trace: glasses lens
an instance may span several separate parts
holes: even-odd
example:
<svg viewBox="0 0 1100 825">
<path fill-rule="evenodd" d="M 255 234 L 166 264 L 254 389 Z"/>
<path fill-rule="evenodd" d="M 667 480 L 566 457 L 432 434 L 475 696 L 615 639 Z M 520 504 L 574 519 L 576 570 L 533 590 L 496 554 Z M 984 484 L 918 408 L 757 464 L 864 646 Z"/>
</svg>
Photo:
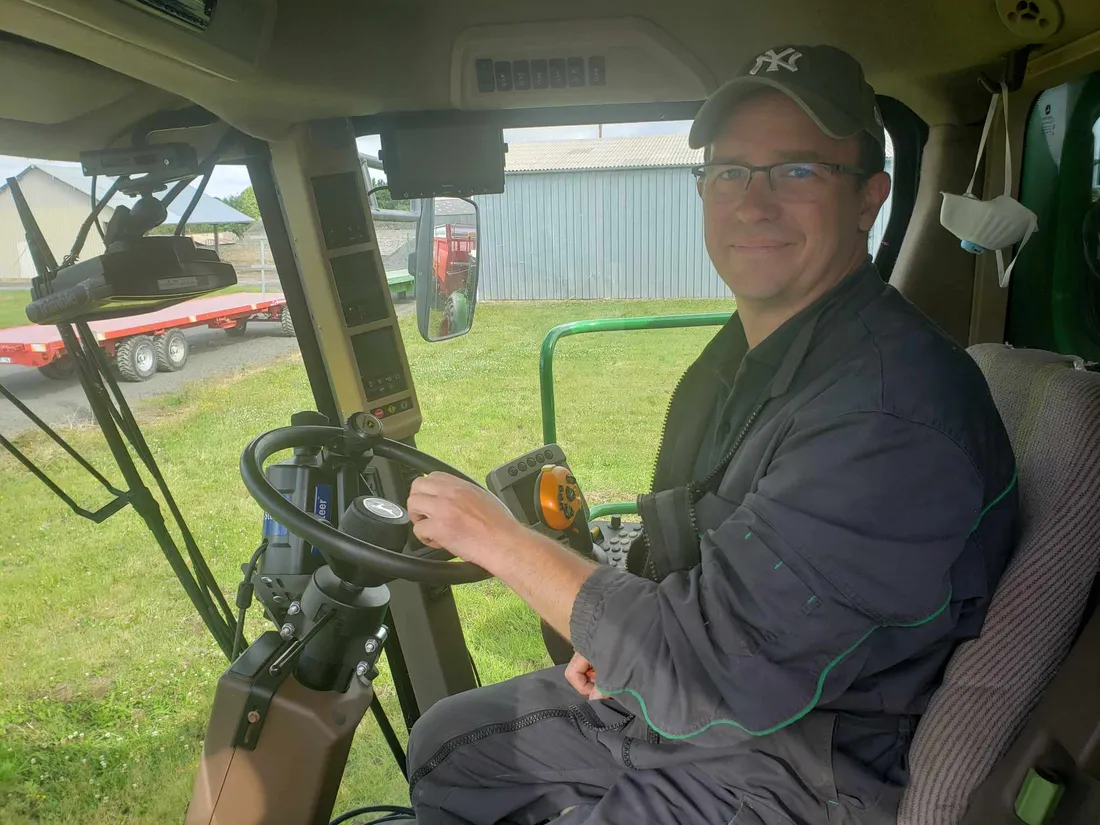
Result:
<svg viewBox="0 0 1100 825">
<path fill-rule="evenodd" d="M 744 192 L 749 172 L 748 168 L 732 165 L 711 165 L 699 167 L 693 171 L 696 176 L 703 184 L 705 192 L 719 198 L 739 197 Z"/>
<path fill-rule="evenodd" d="M 775 165 L 771 170 L 772 187 L 778 197 L 791 201 L 813 201 L 822 195 L 832 176 L 832 170 L 825 164 L 804 162 Z"/>
</svg>

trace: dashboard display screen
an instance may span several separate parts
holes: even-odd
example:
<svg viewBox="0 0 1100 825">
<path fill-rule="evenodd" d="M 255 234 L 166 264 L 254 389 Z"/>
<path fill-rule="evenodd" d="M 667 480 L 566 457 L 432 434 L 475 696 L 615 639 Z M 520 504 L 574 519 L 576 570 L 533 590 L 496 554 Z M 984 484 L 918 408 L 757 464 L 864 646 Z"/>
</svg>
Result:
<svg viewBox="0 0 1100 825">
<path fill-rule="evenodd" d="M 371 400 L 382 398 L 407 389 L 407 383 L 393 327 L 385 327 L 372 331 L 358 334 L 351 337 L 351 343 L 367 398 Z"/>
</svg>

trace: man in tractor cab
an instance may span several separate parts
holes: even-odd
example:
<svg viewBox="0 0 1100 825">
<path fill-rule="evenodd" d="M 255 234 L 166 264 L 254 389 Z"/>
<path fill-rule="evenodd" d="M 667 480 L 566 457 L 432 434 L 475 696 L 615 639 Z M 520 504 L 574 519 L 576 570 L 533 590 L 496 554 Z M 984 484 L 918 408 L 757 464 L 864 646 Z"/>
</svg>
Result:
<svg viewBox="0 0 1100 825">
<path fill-rule="evenodd" d="M 831 47 L 787 46 L 764 51 L 706 101 L 692 126 L 690 144 L 707 150 L 697 173 L 709 257 L 737 300 L 737 313 L 689 368 L 674 395 L 657 462 L 654 493 L 639 500 L 647 541 L 631 550 L 630 572 L 591 563 L 517 523 L 493 496 L 451 476 L 432 474 L 413 483 L 408 503 L 418 537 L 490 570 L 576 648 L 573 662 L 439 701 L 413 727 L 409 747 L 411 798 L 420 823 L 750 823 L 892 823 L 907 776 L 907 753 L 915 728 L 956 644 L 977 635 L 1013 546 L 1017 508 L 1014 456 L 978 366 L 881 278 L 867 254 L 867 236 L 890 190 L 884 167 L 885 134 L 873 91 L 853 57 Z"/>
</svg>

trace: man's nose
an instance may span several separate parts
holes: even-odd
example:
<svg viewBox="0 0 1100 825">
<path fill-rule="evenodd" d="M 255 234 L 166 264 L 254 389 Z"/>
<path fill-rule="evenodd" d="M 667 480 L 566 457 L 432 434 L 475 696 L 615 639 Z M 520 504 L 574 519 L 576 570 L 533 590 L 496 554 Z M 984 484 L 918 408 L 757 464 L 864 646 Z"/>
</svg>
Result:
<svg viewBox="0 0 1100 825">
<path fill-rule="evenodd" d="M 779 203 L 773 190 L 767 172 L 757 172 L 751 178 L 743 194 L 737 204 L 735 215 L 744 222 L 752 222 L 772 220 L 777 217 L 779 210 Z"/>
</svg>

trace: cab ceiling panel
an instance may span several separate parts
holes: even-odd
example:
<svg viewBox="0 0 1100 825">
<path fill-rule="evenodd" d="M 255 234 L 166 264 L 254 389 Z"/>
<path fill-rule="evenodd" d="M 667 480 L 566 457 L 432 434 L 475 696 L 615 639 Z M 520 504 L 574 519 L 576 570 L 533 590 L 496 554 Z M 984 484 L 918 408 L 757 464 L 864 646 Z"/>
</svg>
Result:
<svg viewBox="0 0 1100 825">
<path fill-rule="evenodd" d="M 1002 24 L 995 0 L 745 0 L 732 4 L 707 0 L 561 0 L 552 4 L 527 0 L 221 0 L 205 32 L 178 25 L 120 0 L 0 0 L 0 26 L 16 34 L 73 54 L 203 106 L 243 130 L 262 137 L 281 137 L 290 123 L 321 117 L 453 108 L 509 108 L 594 103 L 698 99 L 760 51 L 781 42 L 832 42 L 859 56 L 879 91 L 901 98 L 931 122 L 979 116 L 967 103 L 981 105 L 972 73 L 1027 42 Z M 534 84 L 530 61 L 565 59 L 603 58 L 586 68 L 585 86 L 548 87 L 540 102 L 532 89 L 515 89 L 515 62 L 520 62 L 522 84 Z M 1043 50 L 1058 47 L 1100 29 L 1100 1 L 1060 0 L 1065 22 Z M 478 91 L 478 71 L 486 71 L 487 61 L 507 64 L 513 74 L 508 95 Z M 61 100 L 51 117 L 60 117 L 68 92 L 54 92 Z M 12 109 L 36 105 L 12 101 Z"/>
<path fill-rule="evenodd" d="M 85 115 L 94 110 L 116 102 L 140 90 L 145 85 L 126 76 L 72 55 L 16 39 L 0 38 L 0 76 L 9 80 L 0 85 L 0 116 L 36 124 L 56 124 Z"/>
</svg>

